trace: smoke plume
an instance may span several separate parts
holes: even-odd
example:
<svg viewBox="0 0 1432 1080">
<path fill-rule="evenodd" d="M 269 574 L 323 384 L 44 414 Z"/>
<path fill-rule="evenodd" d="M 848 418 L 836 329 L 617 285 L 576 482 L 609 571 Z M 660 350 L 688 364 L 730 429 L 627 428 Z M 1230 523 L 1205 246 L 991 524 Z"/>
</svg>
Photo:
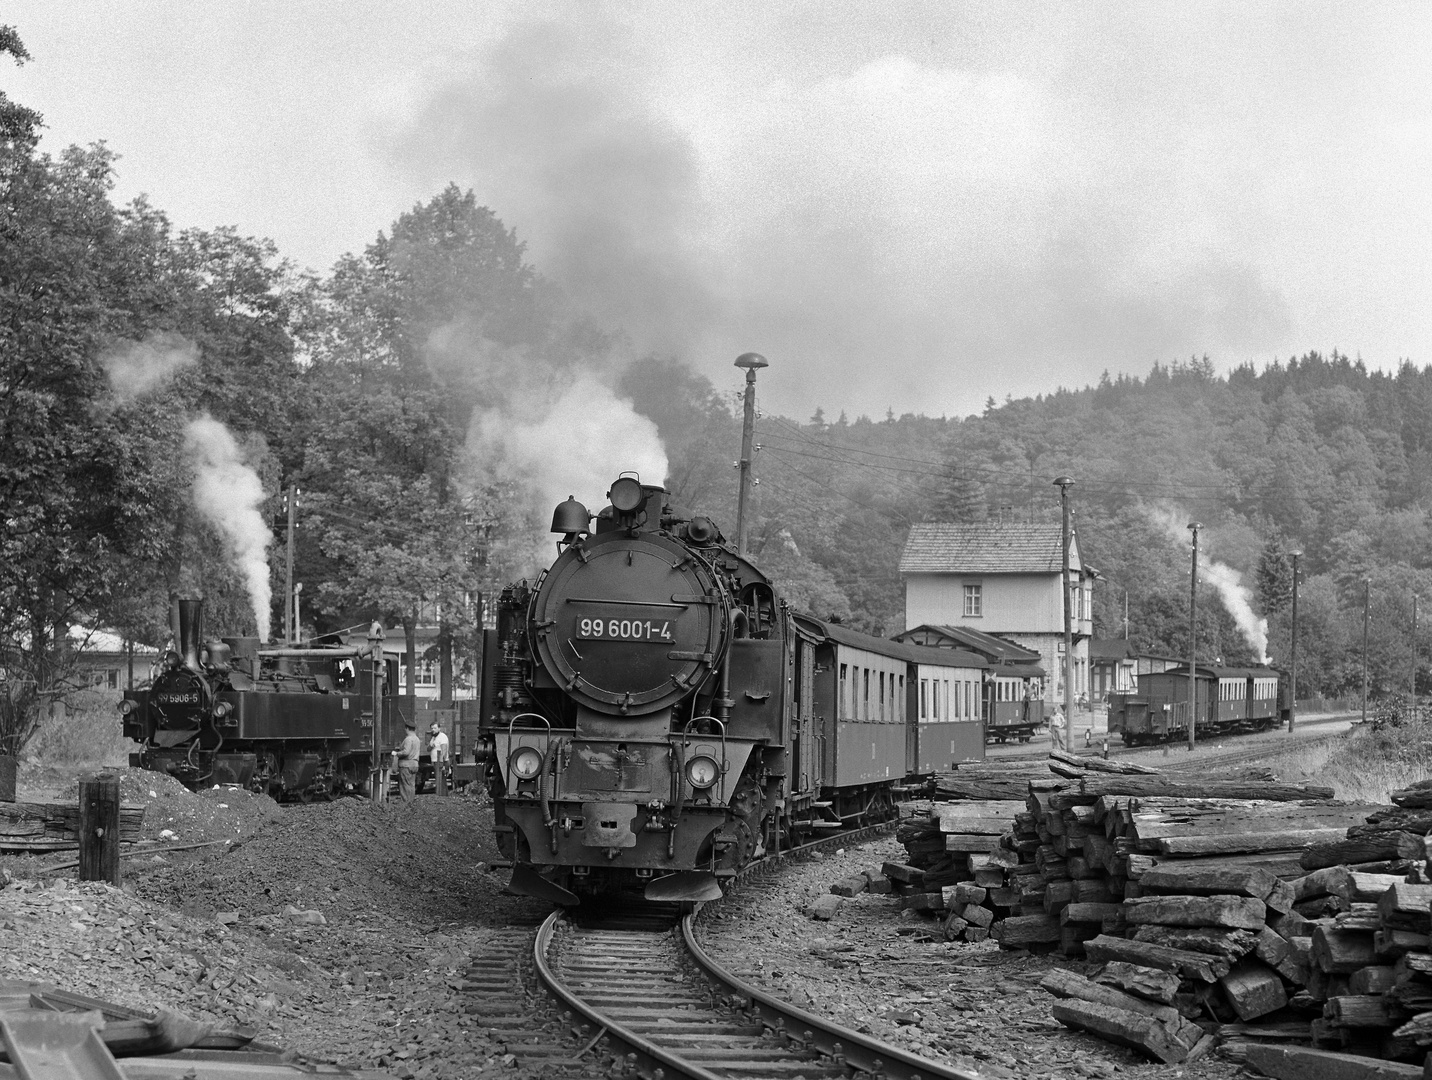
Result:
<svg viewBox="0 0 1432 1080">
<path fill-rule="evenodd" d="M 198 358 L 197 345 L 180 334 L 156 330 L 141 341 L 120 343 L 102 354 L 99 361 L 106 371 L 115 397 L 121 402 L 129 402 L 163 385 L 175 372 L 196 362 Z"/>
<path fill-rule="evenodd" d="M 1267 621 L 1254 613 L 1250 591 L 1242 584 L 1240 572 L 1205 555 L 1202 556 L 1201 579 L 1214 587 L 1248 643 L 1262 663 L 1267 663 Z M 1189 517 L 1166 507 L 1154 508 L 1146 508 L 1147 515 L 1179 546 L 1190 542 L 1190 534 L 1186 526 Z"/>
<path fill-rule="evenodd" d="M 223 535 L 228 552 L 247 587 L 260 640 L 269 640 L 271 591 L 267 552 L 272 535 L 260 509 L 265 496 L 258 474 L 244 462 L 242 453 L 230 430 L 207 414 L 190 422 L 185 429 L 185 452 L 194 469 L 193 497 L 196 508 Z"/>
<path fill-rule="evenodd" d="M 560 383 L 535 396 L 527 394 L 474 415 L 467 446 L 482 474 L 511 483 L 528 496 L 527 509 L 537 528 L 522 571 L 529 572 L 551 559 L 546 530 L 553 507 L 570 496 L 596 511 L 612 481 L 625 471 L 636 471 L 646 484 L 664 484 L 668 460 L 654 423 L 634 410 L 630 402 L 620 398 L 592 372 L 581 372 L 564 384 Z"/>
<path fill-rule="evenodd" d="M 1204 579 L 1217 589 L 1225 605 L 1254 651 L 1260 662 L 1267 663 L 1267 620 L 1255 615 L 1251 605 L 1249 589 L 1242 585 L 1239 572 L 1217 561 L 1209 560 L 1203 574 Z"/>
</svg>

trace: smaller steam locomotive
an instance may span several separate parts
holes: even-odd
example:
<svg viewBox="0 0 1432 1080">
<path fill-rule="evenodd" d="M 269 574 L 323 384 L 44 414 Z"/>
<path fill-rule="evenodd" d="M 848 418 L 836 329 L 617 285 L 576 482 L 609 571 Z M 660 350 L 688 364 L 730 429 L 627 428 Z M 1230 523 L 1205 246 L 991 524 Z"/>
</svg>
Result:
<svg viewBox="0 0 1432 1080">
<path fill-rule="evenodd" d="M 396 661 L 382 658 L 381 649 L 347 646 L 261 647 L 258 637 L 232 637 L 202 642 L 202 601 L 178 600 L 173 615 L 177 651 L 169 651 L 148 686 L 126 692 L 120 704 L 124 735 L 142 745 L 131 757 L 131 765 L 169 773 L 191 788 L 231 784 L 279 798 L 308 801 L 366 789 L 378 755 L 400 741 L 403 727 L 393 690 L 396 685 Z"/>
</svg>

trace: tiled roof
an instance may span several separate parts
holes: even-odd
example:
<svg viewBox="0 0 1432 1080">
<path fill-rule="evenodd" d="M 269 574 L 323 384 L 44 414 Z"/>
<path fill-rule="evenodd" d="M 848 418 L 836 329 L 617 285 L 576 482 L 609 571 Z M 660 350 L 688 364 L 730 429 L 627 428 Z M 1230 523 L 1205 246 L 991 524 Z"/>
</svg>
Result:
<svg viewBox="0 0 1432 1080">
<path fill-rule="evenodd" d="M 1091 639 L 1089 646 L 1089 656 L 1091 660 L 1121 660 L 1132 659 L 1135 655 L 1131 645 L 1128 641 L 1121 639 Z"/>
<path fill-rule="evenodd" d="M 1032 663 L 1040 660 L 1040 654 L 999 637 L 966 627 L 925 624 L 897 634 L 897 640 L 906 641 L 913 645 L 929 643 L 933 647 L 962 647 L 981 655 L 998 664 Z"/>
<path fill-rule="evenodd" d="M 899 571 L 903 573 L 940 572 L 965 573 L 1059 573 L 1062 562 L 1062 527 L 1058 524 L 972 524 L 918 523 L 912 526 L 901 556 Z M 1077 547 L 1071 547 L 1071 563 L 1078 567 Z"/>
</svg>

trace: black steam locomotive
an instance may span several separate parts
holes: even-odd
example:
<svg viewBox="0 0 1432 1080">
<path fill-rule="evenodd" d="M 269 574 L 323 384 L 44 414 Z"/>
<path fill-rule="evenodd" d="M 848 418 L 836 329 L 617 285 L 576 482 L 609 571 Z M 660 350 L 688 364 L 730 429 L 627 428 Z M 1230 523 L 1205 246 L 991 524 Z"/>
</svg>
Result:
<svg viewBox="0 0 1432 1080">
<path fill-rule="evenodd" d="M 403 727 L 391 689 L 396 685 L 396 662 L 383 659 L 380 651 L 348 646 L 262 647 L 258 638 L 234 637 L 202 642 L 202 602 L 180 599 L 174 612 L 176 651 L 169 651 L 148 686 L 125 693 L 121 705 L 124 735 L 141 744 L 130 765 L 169 773 L 188 786 L 235 785 L 282 799 L 312 800 L 365 789 L 375 763 L 374 748 L 382 752 L 398 743 Z"/>
<path fill-rule="evenodd" d="M 808 834 L 886 818 L 894 813 L 892 792 L 910 776 L 958 758 L 983 756 L 984 726 L 977 707 L 986 662 L 973 654 L 874 638 L 793 613 L 764 573 L 729 545 L 710 518 L 683 513 L 667 503 L 665 490 L 625 473 L 610 486 L 609 505 L 594 518 L 572 498 L 557 507 L 551 530 L 561 535 L 558 558 L 536 581 L 506 587 L 497 606 L 497 629 L 485 632 L 479 755 L 488 761 L 499 846 L 514 862 L 512 890 L 570 904 L 585 894 L 641 888 L 648 899 L 689 901 L 719 897 L 721 881 L 760 853 Z M 949 708 L 951 686 L 963 709 Z"/>
</svg>

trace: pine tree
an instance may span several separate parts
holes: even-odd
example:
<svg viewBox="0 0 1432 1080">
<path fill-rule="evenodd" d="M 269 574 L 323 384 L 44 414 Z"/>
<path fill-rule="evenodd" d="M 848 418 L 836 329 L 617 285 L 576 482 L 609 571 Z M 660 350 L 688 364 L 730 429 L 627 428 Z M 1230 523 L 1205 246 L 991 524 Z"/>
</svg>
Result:
<svg viewBox="0 0 1432 1080">
<path fill-rule="evenodd" d="M 1257 593 L 1260 606 L 1265 615 L 1276 615 L 1290 604 L 1293 590 L 1293 579 L 1291 562 L 1282 549 L 1283 544 L 1275 532 L 1269 536 L 1260 555 L 1256 576 Z"/>
</svg>

